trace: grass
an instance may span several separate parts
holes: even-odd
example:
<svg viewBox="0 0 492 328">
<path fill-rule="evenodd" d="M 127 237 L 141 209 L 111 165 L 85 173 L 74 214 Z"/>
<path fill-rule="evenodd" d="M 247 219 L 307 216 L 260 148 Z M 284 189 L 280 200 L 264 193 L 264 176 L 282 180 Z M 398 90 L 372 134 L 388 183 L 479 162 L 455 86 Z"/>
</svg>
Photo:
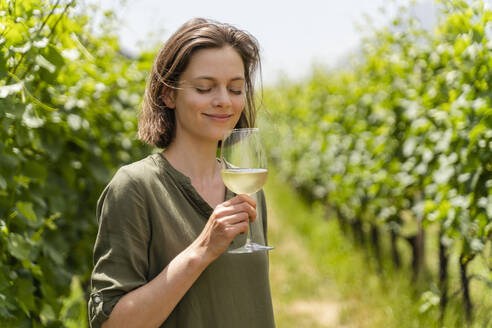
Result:
<svg viewBox="0 0 492 328">
<path fill-rule="evenodd" d="M 403 327 L 438 327 L 439 310 L 435 304 L 437 296 L 428 290 L 435 284 L 431 275 L 425 275 L 415 284 L 411 282 L 411 275 L 408 262 L 410 250 L 407 244 L 401 240 L 399 245 L 404 263 L 403 268 L 399 270 L 395 269 L 388 260 L 384 261 L 382 273 L 378 273 L 376 262 L 369 252 L 354 246 L 350 238 L 343 235 L 336 220 L 327 220 L 323 207 L 318 204 L 307 204 L 276 176 L 272 169 L 268 182 L 265 187 L 268 204 L 269 220 L 269 243 L 277 248 L 270 252 L 272 293 L 277 326 L 282 328 L 297 327 Z M 472 286 L 476 311 L 476 321 L 471 327 L 492 327 L 490 320 L 492 290 L 484 287 L 477 282 L 473 282 Z M 461 308 L 460 294 L 450 302 L 443 327 L 465 327 L 464 314 Z M 457 273 L 450 271 L 454 278 L 450 281 L 451 291 L 458 290 Z M 428 267 L 436 267 L 437 251 L 428 251 L 436 256 L 428 260 Z M 455 255 L 451 260 L 453 268 L 457 267 Z M 428 305 L 428 310 L 422 312 L 424 305 Z"/>
</svg>

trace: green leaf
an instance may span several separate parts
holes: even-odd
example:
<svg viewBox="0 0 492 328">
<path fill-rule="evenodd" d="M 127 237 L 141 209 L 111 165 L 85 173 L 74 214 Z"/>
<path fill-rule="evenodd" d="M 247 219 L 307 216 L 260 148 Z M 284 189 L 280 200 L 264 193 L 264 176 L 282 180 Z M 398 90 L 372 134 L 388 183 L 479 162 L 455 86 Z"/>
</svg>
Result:
<svg viewBox="0 0 492 328">
<path fill-rule="evenodd" d="M 33 11 L 38 5 L 39 7 L 39 3 L 36 2 L 38 1 L 32 0 L 23 0 L 20 5 L 22 6 L 24 12 L 29 12 L 29 13 Z"/>
<path fill-rule="evenodd" d="M 23 42 L 24 40 L 24 33 L 25 28 L 20 24 L 10 24 L 9 28 L 6 34 L 5 33 L 5 37 L 9 42 L 9 44 L 19 44 Z"/>
<path fill-rule="evenodd" d="M 56 319 L 56 315 L 53 309 L 49 304 L 45 303 L 44 303 L 40 313 L 40 318 L 44 326 L 45 324 L 45 326 L 51 321 L 52 321 Z"/>
<path fill-rule="evenodd" d="M 30 141 L 29 131 L 27 127 L 22 126 L 18 126 L 16 130 L 16 136 L 15 134 L 16 140 L 19 146 L 24 147 L 28 145 Z"/>
<path fill-rule="evenodd" d="M 47 170 L 45 164 L 44 166 L 41 162 L 31 161 L 30 161 L 25 164 L 24 169 L 25 175 L 31 178 L 32 178 L 40 180 L 45 180 L 47 175 Z"/>
<path fill-rule="evenodd" d="M 7 64 L 6 60 L 2 51 L 0 49 L 0 79 L 2 79 L 6 77 L 7 75 Z"/>
<path fill-rule="evenodd" d="M 23 83 L 21 82 L 17 83 L 8 85 L 0 86 L 0 98 L 5 98 L 9 96 L 10 95 L 21 92 L 23 88 Z"/>
<path fill-rule="evenodd" d="M 16 258 L 20 260 L 24 260 L 29 258 L 30 252 L 31 247 L 24 237 L 18 234 L 14 233 L 9 233 L 7 247 L 10 254 Z"/>
<path fill-rule="evenodd" d="M 45 69 L 50 73 L 54 73 L 56 69 L 56 66 L 51 63 L 45 58 L 41 55 L 37 55 L 35 58 L 35 62 L 41 67 Z"/>
<path fill-rule="evenodd" d="M 4 177 L 0 174 L 0 189 L 6 189 L 7 187 L 7 182 Z"/>
<path fill-rule="evenodd" d="M 37 219 L 35 212 L 34 212 L 32 203 L 28 202 L 22 202 L 18 201 L 20 202 L 16 202 L 16 207 L 19 213 L 25 218 L 31 221 L 35 222 Z"/>
<path fill-rule="evenodd" d="M 64 318 L 64 322 L 69 328 L 73 327 L 75 328 L 79 326 L 87 326 L 87 308 L 83 289 L 79 277 L 75 275 L 72 279 L 70 287 L 70 294 L 63 301 L 63 306 L 60 312 L 60 317 Z M 70 319 L 72 320 L 65 320 Z"/>
<path fill-rule="evenodd" d="M 470 145 L 474 145 L 478 142 L 478 138 L 483 132 L 487 130 L 485 124 L 478 124 L 469 132 Z"/>
<path fill-rule="evenodd" d="M 64 256 L 61 251 L 45 243 L 46 244 L 43 244 L 44 253 L 50 257 L 57 265 L 63 265 L 64 260 Z"/>
<path fill-rule="evenodd" d="M 0 232 L 4 234 L 4 235 L 8 235 L 9 231 L 9 230 L 4 220 L 0 219 Z"/>
<path fill-rule="evenodd" d="M 25 188 L 27 189 L 31 180 L 30 178 L 23 175 L 17 175 L 13 177 L 14 181 L 18 186 L 19 187 Z"/>
<path fill-rule="evenodd" d="M 65 60 L 64 58 L 57 49 L 53 46 L 49 46 L 48 51 L 45 55 L 45 56 L 49 61 L 51 63 L 57 68 L 59 68 L 65 65 Z"/>
<path fill-rule="evenodd" d="M 36 310 L 34 295 L 35 289 L 31 281 L 24 279 L 20 278 L 15 281 L 16 291 L 16 299 L 19 304 L 21 308 L 28 317 L 31 317 L 30 311 Z"/>
<path fill-rule="evenodd" d="M 7 168 L 11 169 L 16 168 L 19 163 L 19 159 L 16 157 L 11 155 L 5 154 L 0 154 L 0 164 L 2 168 Z"/>
<path fill-rule="evenodd" d="M 11 103 L 6 106 L 5 111 L 7 113 L 12 117 L 16 119 L 18 119 L 22 118 L 26 108 L 26 105 L 21 103 Z"/>
<path fill-rule="evenodd" d="M 43 57 L 38 58 L 38 64 L 44 68 L 40 72 L 40 76 L 42 80 L 50 84 L 54 84 L 56 80 L 56 75 L 61 67 L 63 66 L 65 62 L 62 56 L 54 46 L 49 46 L 43 49 Z"/>
</svg>

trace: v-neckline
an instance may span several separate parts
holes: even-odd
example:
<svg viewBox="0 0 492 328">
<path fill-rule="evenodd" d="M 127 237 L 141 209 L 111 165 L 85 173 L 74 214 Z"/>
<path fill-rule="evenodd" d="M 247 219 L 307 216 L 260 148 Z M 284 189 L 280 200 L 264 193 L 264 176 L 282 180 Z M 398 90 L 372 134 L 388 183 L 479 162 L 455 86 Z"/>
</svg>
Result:
<svg viewBox="0 0 492 328">
<path fill-rule="evenodd" d="M 174 167 L 160 151 L 158 154 L 158 157 L 163 164 L 167 173 L 175 180 L 182 189 L 184 193 L 204 215 L 207 219 L 212 214 L 213 210 L 211 206 L 200 194 L 192 184 L 190 177 L 189 177 Z M 236 195 L 228 189 L 225 188 L 225 196 L 224 201 L 231 198 Z"/>
</svg>

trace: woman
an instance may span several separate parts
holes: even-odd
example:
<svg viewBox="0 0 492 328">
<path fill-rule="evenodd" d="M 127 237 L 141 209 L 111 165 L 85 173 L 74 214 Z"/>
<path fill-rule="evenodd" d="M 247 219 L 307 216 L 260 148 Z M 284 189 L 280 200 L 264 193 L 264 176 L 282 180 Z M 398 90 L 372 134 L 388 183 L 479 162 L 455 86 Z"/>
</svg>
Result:
<svg viewBox="0 0 492 328">
<path fill-rule="evenodd" d="M 216 158 L 217 147 L 224 131 L 237 127 L 252 127 L 255 116 L 253 78 L 259 63 L 258 44 L 252 36 L 229 25 L 202 19 L 193 19 L 185 24 L 169 39 L 156 57 L 148 83 L 139 121 L 139 136 L 143 141 L 166 150 L 121 168 L 100 196 L 97 209 L 99 228 L 94 250 L 94 266 L 89 310 L 91 327 L 274 327 L 274 323 L 268 275 L 268 256 L 265 251 L 248 254 L 228 254 L 224 252 L 236 236 L 247 232 L 249 220 L 258 220 L 254 225 L 260 228 L 255 237 L 266 243 L 266 213 L 264 197 L 260 192 L 257 205 L 254 199 L 246 195 L 234 195 L 225 188 L 220 175 L 220 164 Z"/>
</svg>

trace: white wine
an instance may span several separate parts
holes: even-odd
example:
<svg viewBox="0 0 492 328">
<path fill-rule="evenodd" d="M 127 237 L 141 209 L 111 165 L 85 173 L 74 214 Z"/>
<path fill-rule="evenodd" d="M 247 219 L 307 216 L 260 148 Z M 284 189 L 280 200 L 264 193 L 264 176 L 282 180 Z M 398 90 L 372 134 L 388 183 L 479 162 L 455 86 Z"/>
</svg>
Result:
<svg viewBox="0 0 492 328">
<path fill-rule="evenodd" d="M 237 194 L 252 194 L 256 192 L 261 189 L 265 182 L 267 178 L 268 173 L 267 169 L 235 168 L 230 169 L 226 169 L 222 170 L 222 178 L 225 185 L 232 191 Z"/>
</svg>

